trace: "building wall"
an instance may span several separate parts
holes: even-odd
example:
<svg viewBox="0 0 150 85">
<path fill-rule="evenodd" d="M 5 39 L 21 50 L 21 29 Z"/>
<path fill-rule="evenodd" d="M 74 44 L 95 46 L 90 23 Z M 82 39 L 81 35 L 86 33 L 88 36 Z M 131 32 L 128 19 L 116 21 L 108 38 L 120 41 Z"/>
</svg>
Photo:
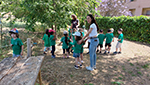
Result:
<svg viewBox="0 0 150 85">
<path fill-rule="evenodd" d="M 150 0 L 126 0 L 126 4 L 133 15 L 137 16 L 144 15 L 149 15 L 150 16 L 149 12 L 150 10 Z"/>
</svg>

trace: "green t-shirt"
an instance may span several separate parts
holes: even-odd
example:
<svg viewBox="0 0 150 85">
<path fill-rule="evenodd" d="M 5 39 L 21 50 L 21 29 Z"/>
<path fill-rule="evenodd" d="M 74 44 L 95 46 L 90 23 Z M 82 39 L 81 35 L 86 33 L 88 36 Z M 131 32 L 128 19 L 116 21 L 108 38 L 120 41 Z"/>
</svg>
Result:
<svg viewBox="0 0 150 85">
<path fill-rule="evenodd" d="M 86 43 L 78 44 L 77 43 L 76 39 L 73 43 L 74 47 L 74 53 L 80 53 L 83 51 L 82 47 L 83 49 L 83 45 Z"/>
<path fill-rule="evenodd" d="M 63 44 L 62 45 L 62 49 L 68 49 L 69 47 L 69 41 L 67 46 L 67 43 L 65 41 L 65 37 L 63 37 L 62 36 L 61 41 Z M 68 42 L 70 39 L 68 36 L 67 38 Z"/>
<path fill-rule="evenodd" d="M 54 39 L 54 35 L 50 35 L 50 44 L 51 46 L 56 44 L 55 40 L 52 39 Z"/>
<path fill-rule="evenodd" d="M 114 33 L 110 33 L 113 37 L 114 35 L 112 34 Z M 111 39 L 113 40 L 114 37 Z"/>
<path fill-rule="evenodd" d="M 17 55 L 21 55 L 20 54 L 22 50 L 21 46 L 24 44 L 22 43 L 21 39 L 18 38 L 14 40 L 12 37 L 11 41 L 13 52 L 13 54 Z"/>
<path fill-rule="evenodd" d="M 82 36 L 84 37 L 84 32 L 82 32 Z"/>
<path fill-rule="evenodd" d="M 50 47 L 50 40 L 47 34 L 44 34 L 43 39 L 42 39 L 44 42 L 44 46 L 46 47 Z"/>
<path fill-rule="evenodd" d="M 110 33 L 106 33 L 108 34 L 105 34 L 106 42 L 107 43 L 111 43 L 114 36 Z"/>
<path fill-rule="evenodd" d="M 69 31 L 71 31 L 70 27 L 68 31 L 69 35 L 70 36 L 71 36 L 71 32 Z"/>
<path fill-rule="evenodd" d="M 124 38 L 123 37 L 123 33 L 121 33 L 118 38 L 119 39 L 120 39 L 122 40 L 118 42 L 123 43 Z"/>
<path fill-rule="evenodd" d="M 105 40 L 105 35 L 104 34 L 100 34 L 98 35 L 99 43 L 99 44 L 103 44 L 104 38 Z"/>
</svg>

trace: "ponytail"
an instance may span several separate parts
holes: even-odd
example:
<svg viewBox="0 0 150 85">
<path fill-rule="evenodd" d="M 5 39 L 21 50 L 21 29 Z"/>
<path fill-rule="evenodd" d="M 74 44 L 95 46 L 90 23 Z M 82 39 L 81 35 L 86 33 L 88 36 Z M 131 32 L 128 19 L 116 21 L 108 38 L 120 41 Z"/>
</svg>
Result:
<svg viewBox="0 0 150 85">
<path fill-rule="evenodd" d="M 68 39 L 67 34 L 64 34 L 65 38 L 65 42 L 68 46 L 69 42 L 68 44 Z"/>
</svg>

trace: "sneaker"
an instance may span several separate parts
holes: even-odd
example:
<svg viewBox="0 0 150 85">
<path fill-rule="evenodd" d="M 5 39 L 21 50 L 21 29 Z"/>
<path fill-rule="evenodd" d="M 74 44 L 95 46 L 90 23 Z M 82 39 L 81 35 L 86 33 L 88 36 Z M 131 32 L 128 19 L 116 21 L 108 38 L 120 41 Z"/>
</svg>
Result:
<svg viewBox="0 0 150 85">
<path fill-rule="evenodd" d="M 99 50 L 96 51 L 99 52 Z"/>
<path fill-rule="evenodd" d="M 82 68 L 82 64 L 80 64 L 80 68 Z"/>
<path fill-rule="evenodd" d="M 43 54 L 46 54 L 46 52 L 43 52 Z"/>
<path fill-rule="evenodd" d="M 103 53 L 106 54 L 106 51 Z"/>
<path fill-rule="evenodd" d="M 89 52 L 85 53 L 88 54 L 89 54 Z"/>
<path fill-rule="evenodd" d="M 96 70 L 96 66 L 94 66 L 94 70 Z"/>
<path fill-rule="evenodd" d="M 79 69 L 79 67 L 75 65 L 74 67 L 75 69 Z"/>
<path fill-rule="evenodd" d="M 117 51 L 115 51 L 114 54 L 117 54 Z"/>
<path fill-rule="evenodd" d="M 53 58 L 55 58 L 55 55 L 50 56 Z"/>
<path fill-rule="evenodd" d="M 86 67 L 87 70 L 91 71 L 95 70 L 93 68 L 89 66 L 90 67 Z"/>
<path fill-rule="evenodd" d="M 81 61 L 82 65 L 84 62 L 85 61 Z"/>
<path fill-rule="evenodd" d="M 101 53 L 101 52 L 102 51 L 98 52 Z"/>
<path fill-rule="evenodd" d="M 118 52 L 118 54 L 121 54 L 121 52 Z"/>
</svg>

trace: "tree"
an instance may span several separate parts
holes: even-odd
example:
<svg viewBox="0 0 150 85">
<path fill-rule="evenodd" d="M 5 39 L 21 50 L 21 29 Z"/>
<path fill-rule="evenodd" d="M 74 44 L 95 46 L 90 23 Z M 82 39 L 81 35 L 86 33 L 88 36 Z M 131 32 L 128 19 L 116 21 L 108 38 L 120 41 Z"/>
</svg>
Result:
<svg viewBox="0 0 150 85">
<path fill-rule="evenodd" d="M 100 14 L 103 16 L 112 16 L 110 17 L 114 16 L 118 16 L 125 15 L 127 16 L 132 14 L 128 11 L 127 5 L 126 7 L 125 3 L 126 4 L 125 0 L 100 0 L 103 2 L 100 2 L 100 4 L 98 8 L 96 9 L 99 10 L 100 10 Z"/>
<path fill-rule="evenodd" d="M 15 17 L 14 22 L 17 19 L 21 19 L 26 22 L 27 26 L 26 28 L 34 31 L 34 27 L 37 23 L 37 22 L 47 26 L 50 27 L 52 27 L 54 24 L 54 27 L 59 29 L 59 28 L 63 27 L 63 28 L 67 26 L 68 23 L 70 23 L 70 15 L 72 14 L 76 14 L 81 20 L 83 16 L 84 17 L 87 16 L 88 13 L 96 13 L 94 9 L 94 4 L 98 5 L 100 3 L 98 3 L 94 0 L 6 0 L 2 2 L 2 6 L 1 4 L 0 7 L 4 12 L 12 12 L 12 13 Z"/>
</svg>

